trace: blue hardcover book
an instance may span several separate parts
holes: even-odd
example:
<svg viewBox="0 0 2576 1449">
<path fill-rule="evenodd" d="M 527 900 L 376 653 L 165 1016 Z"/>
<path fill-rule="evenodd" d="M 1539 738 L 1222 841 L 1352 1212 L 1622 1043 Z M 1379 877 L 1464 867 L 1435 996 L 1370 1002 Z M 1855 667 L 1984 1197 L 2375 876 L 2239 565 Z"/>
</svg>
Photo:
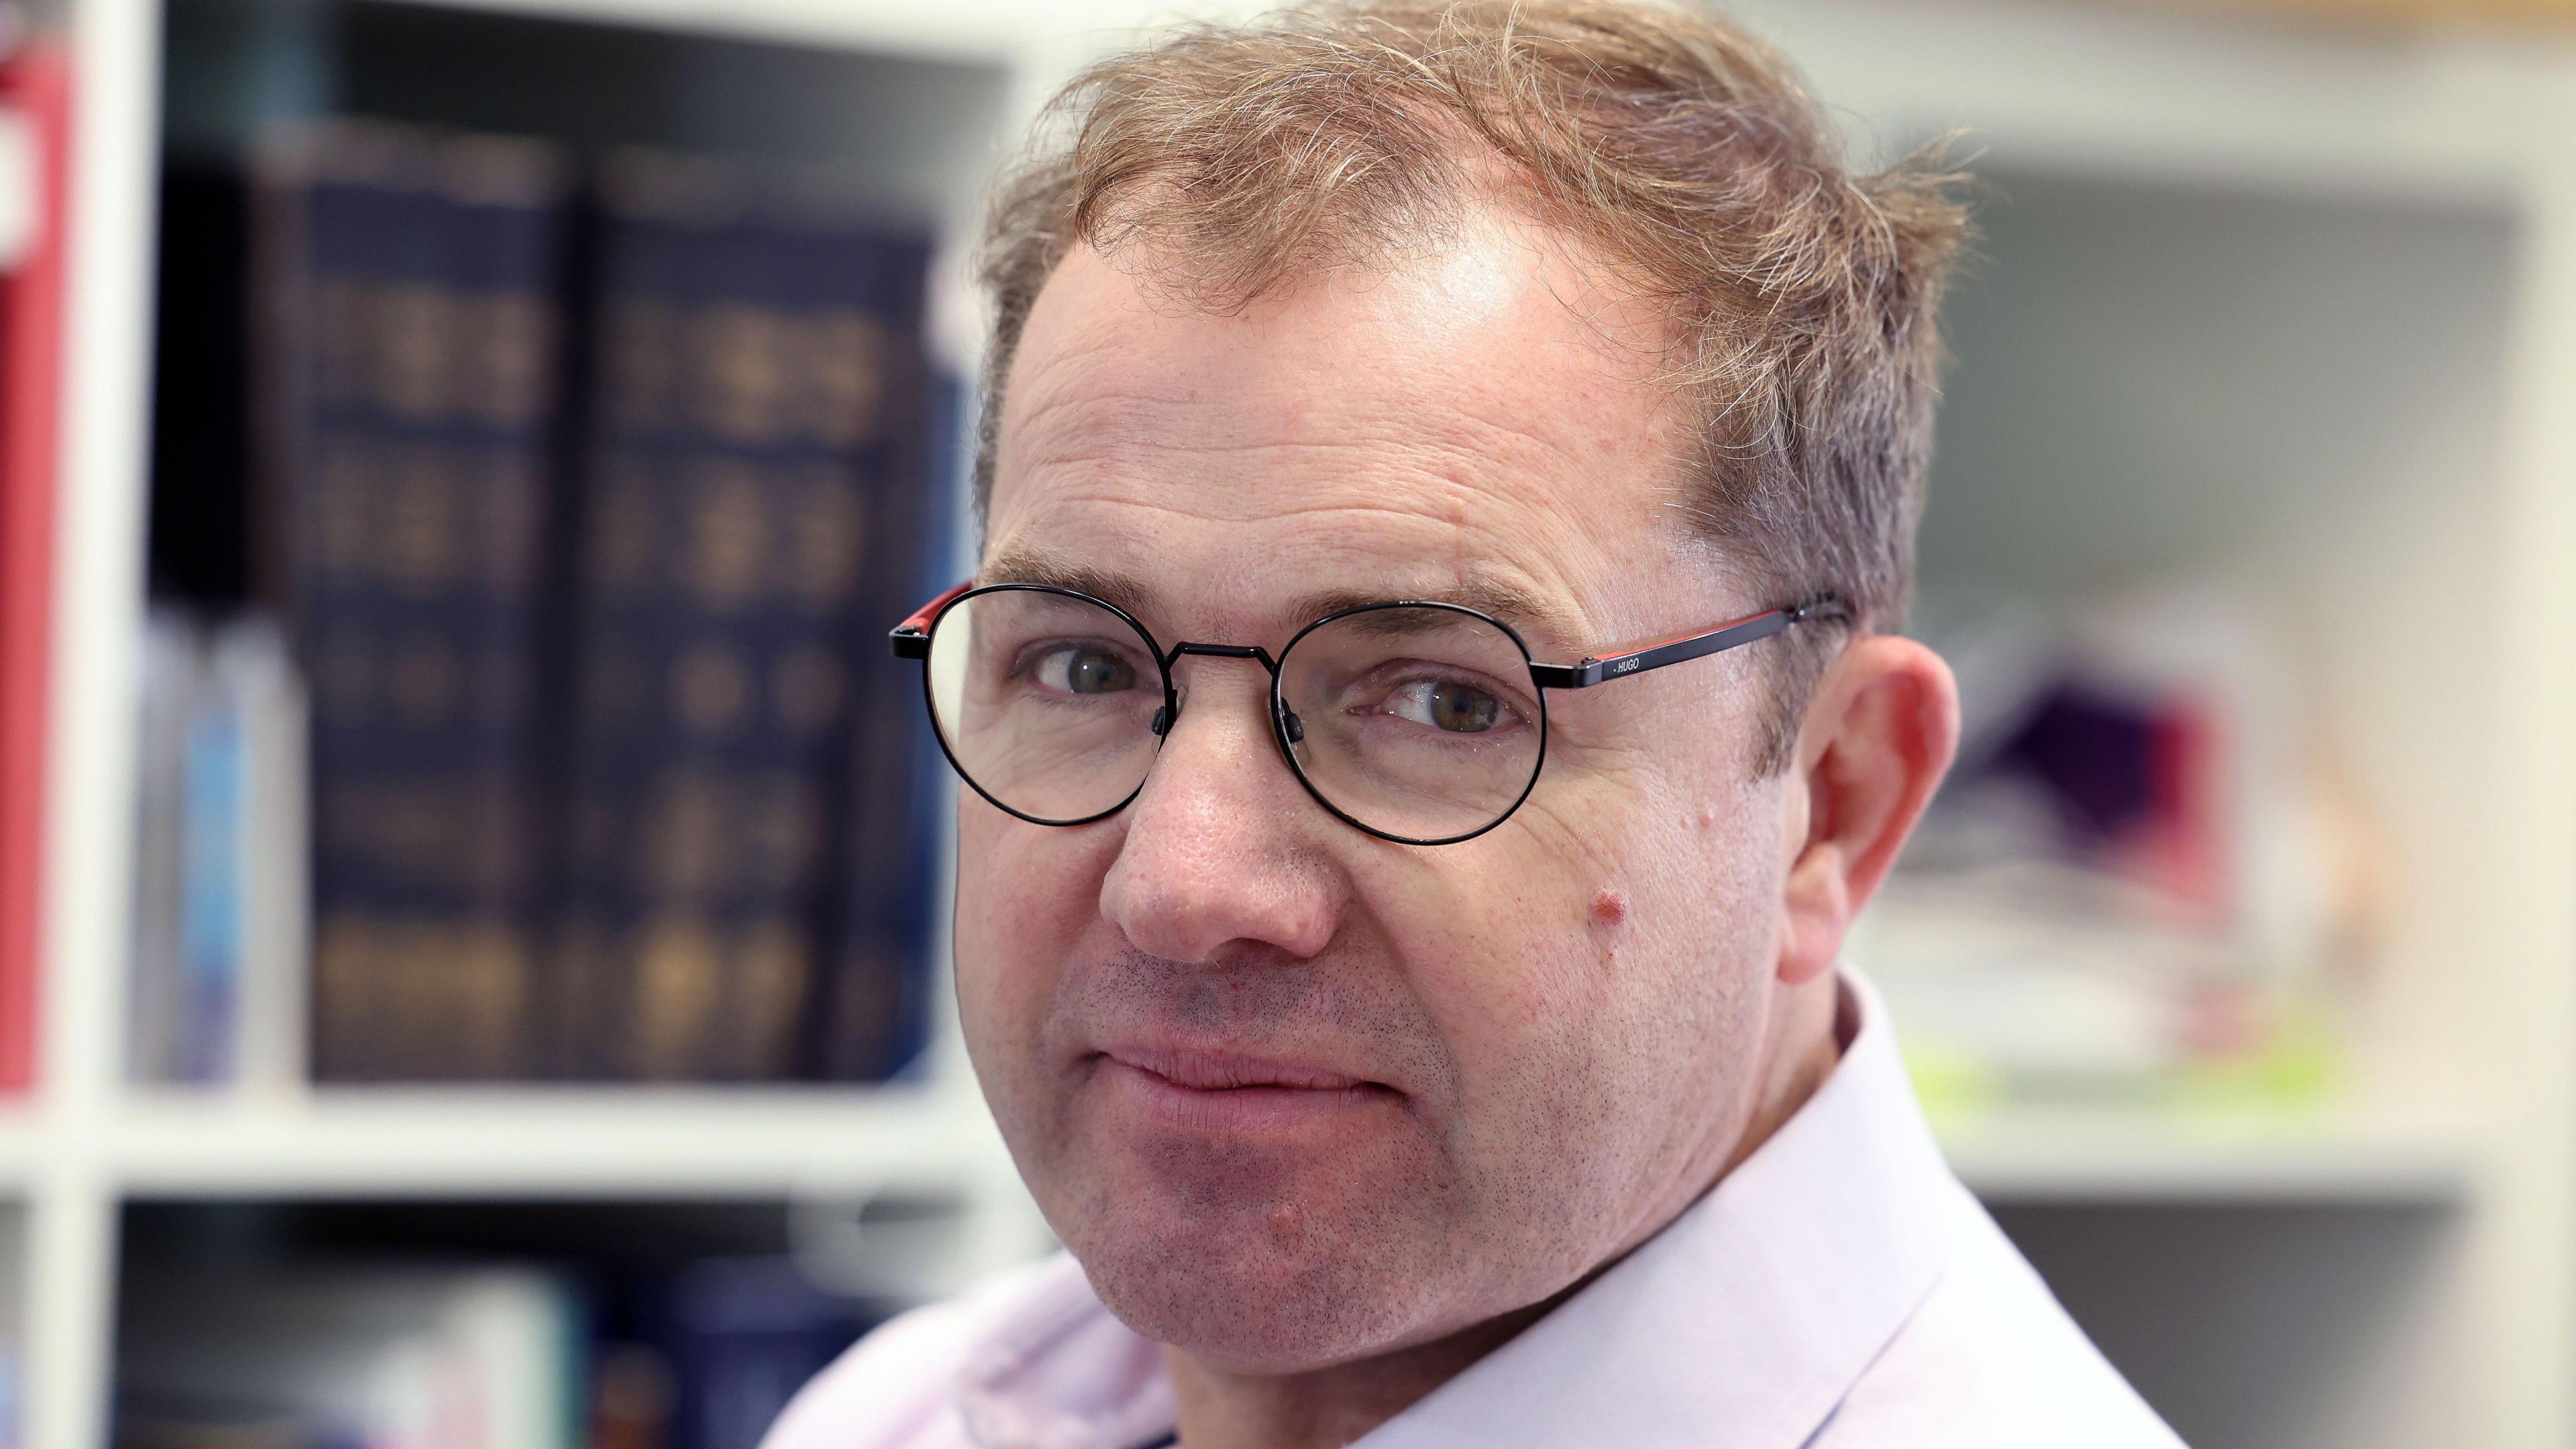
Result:
<svg viewBox="0 0 2576 1449">
<path fill-rule="evenodd" d="M 701 160 L 628 152 L 602 171 L 592 274 L 593 370 L 576 563 L 567 860 L 557 961 L 558 1070 L 577 1077 L 764 1081 L 815 1077 L 834 1004 L 855 989 L 902 1001 L 919 960 L 853 949 L 854 935 L 879 929 L 875 909 L 847 886 L 872 851 L 917 852 L 914 814 L 902 798 L 871 798 L 884 759 L 911 746 L 885 729 L 870 674 L 887 611 L 916 586 L 926 495 L 922 480 L 925 368 L 920 340 L 927 237 L 761 175 Z M 853 962 L 901 976 L 853 987 L 837 979 Z"/>
<path fill-rule="evenodd" d="M 816 1058 L 822 1077 L 867 1082 L 893 1076 L 917 1055 L 928 1034 L 937 863 L 935 851 L 946 835 L 939 808 L 949 799 L 938 786 L 950 778 L 924 706 L 918 666 L 888 656 L 881 643 L 883 631 L 955 581 L 953 524 L 966 481 L 979 403 L 973 388 L 949 372 L 934 372 L 930 381 L 922 457 L 913 470 L 921 488 L 918 521 L 911 537 L 885 537 L 876 558 L 874 649 L 863 648 L 857 660 L 863 715 L 859 738 L 863 768 L 852 795 L 847 922 L 817 1024 Z"/>
<path fill-rule="evenodd" d="M 794 1393 L 873 1326 L 873 1317 L 848 1299 L 824 1293 L 805 1279 L 789 1257 L 710 1259 L 692 1265 L 679 1274 L 670 1289 L 664 1345 L 675 1379 L 668 1449 L 755 1449 Z"/>
<path fill-rule="evenodd" d="M 311 683 L 312 1069 L 323 1080 L 510 1078 L 537 1069 L 538 943 L 545 897 L 545 566 L 555 455 L 561 444 L 562 287 L 572 191 L 567 157 L 542 144 L 341 122 L 274 139 L 259 156 L 255 246 L 260 480 L 285 522 L 295 634 Z"/>
</svg>

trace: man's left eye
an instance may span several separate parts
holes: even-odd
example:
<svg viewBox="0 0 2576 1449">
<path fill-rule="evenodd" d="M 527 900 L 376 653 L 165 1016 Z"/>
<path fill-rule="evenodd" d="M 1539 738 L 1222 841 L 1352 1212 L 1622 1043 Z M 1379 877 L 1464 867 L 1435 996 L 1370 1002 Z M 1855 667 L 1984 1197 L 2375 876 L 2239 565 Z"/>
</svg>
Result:
<svg viewBox="0 0 2576 1449">
<path fill-rule="evenodd" d="M 1482 733 L 1508 722 L 1510 711 L 1494 694 L 1461 681 L 1420 680 L 1402 686 L 1386 699 L 1385 712 L 1448 733 Z"/>
</svg>

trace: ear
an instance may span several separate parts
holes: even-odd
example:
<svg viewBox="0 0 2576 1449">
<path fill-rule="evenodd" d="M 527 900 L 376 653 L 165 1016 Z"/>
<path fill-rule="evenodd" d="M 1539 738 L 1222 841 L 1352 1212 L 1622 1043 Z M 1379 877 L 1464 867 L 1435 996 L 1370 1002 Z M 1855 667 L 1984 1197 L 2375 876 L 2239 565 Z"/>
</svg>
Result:
<svg viewBox="0 0 2576 1449">
<path fill-rule="evenodd" d="M 1832 967 L 1850 923 L 1875 892 L 1953 760 L 1960 727 L 1956 682 L 1944 660 L 1916 640 L 1871 634 L 1848 643 L 1820 681 L 1804 718 L 1788 793 L 1783 845 L 1788 862 L 1783 898 L 1784 926 L 1777 976 L 1785 984 L 1801 984 Z"/>
</svg>

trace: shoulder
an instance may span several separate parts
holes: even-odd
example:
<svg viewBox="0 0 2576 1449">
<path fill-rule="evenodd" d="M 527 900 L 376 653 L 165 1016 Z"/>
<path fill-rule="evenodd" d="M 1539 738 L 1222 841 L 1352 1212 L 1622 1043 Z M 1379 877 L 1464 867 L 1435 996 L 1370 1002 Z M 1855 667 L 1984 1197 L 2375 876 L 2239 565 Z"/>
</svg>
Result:
<svg viewBox="0 0 2576 1449">
<path fill-rule="evenodd" d="M 762 1439 L 760 1449 L 960 1449 L 970 1443 L 957 1411 L 953 1386 L 973 1351 L 1009 1311 L 1064 1268 L 1060 1258 L 1014 1270 L 957 1297 L 904 1312 L 870 1332 L 801 1389 Z"/>
<path fill-rule="evenodd" d="M 2182 1449 L 2182 1442 L 2099 1352 L 1989 1215 L 1970 1198 L 1953 1255 L 1933 1289 L 1812 1440 L 1812 1449 L 2047 1449 L 2076 1443 L 2103 1449 Z"/>
</svg>

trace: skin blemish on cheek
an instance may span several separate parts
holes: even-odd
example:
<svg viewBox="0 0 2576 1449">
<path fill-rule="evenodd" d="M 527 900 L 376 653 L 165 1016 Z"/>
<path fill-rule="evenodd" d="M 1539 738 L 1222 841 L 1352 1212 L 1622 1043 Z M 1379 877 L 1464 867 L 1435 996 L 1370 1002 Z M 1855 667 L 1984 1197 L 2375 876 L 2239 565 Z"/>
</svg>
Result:
<svg viewBox="0 0 2576 1449">
<path fill-rule="evenodd" d="M 1615 926 L 1623 921 L 1628 911 L 1628 902 L 1625 894 L 1615 887 L 1605 886 L 1595 894 L 1588 911 L 1593 923 L 1602 926 Z"/>
<path fill-rule="evenodd" d="M 1294 1239 L 1302 1232 L 1302 1211 L 1295 1203 L 1282 1201 L 1271 1205 L 1268 1214 L 1269 1226 L 1274 1236 L 1281 1239 Z"/>
</svg>

